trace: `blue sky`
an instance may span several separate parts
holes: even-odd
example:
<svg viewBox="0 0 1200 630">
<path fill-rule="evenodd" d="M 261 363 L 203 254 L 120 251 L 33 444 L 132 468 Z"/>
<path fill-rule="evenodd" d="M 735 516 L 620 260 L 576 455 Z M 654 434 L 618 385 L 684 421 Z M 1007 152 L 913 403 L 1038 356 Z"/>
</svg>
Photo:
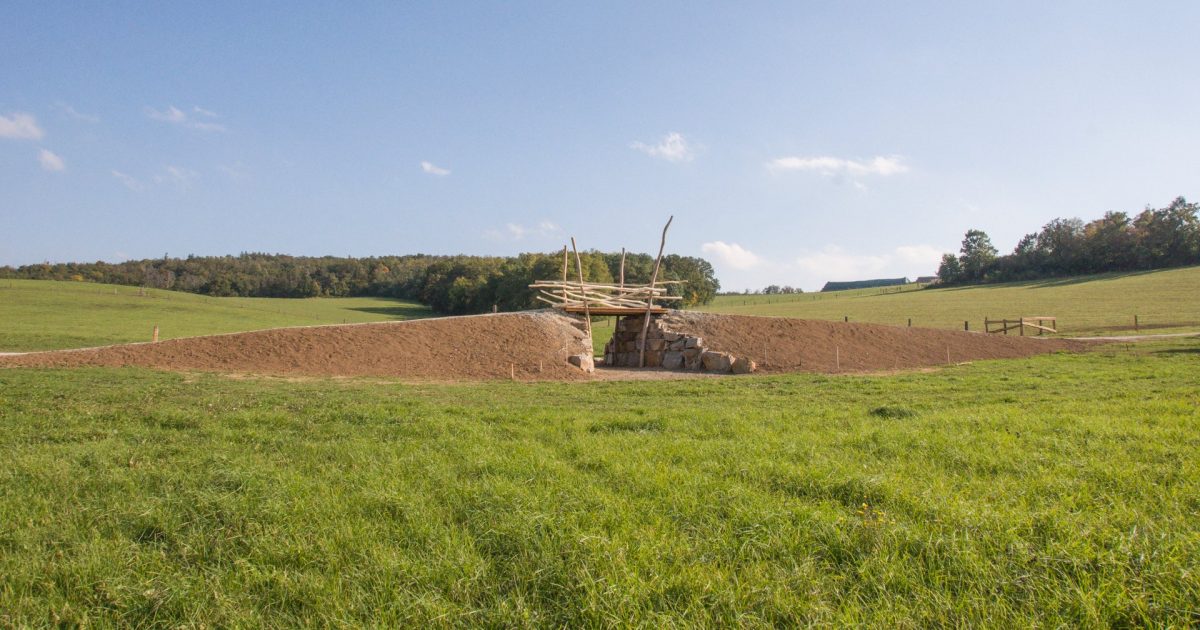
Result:
<svg viewBox="0 0 1200 630">
<path fill-rule="evenodd" d="M 920 3 L 326 3 L 7 3 L 0 32 L 0 264 L 266 252 L 345 255 L 432 253 L 508 254 L 554 250 L 573 234 L 584 248 L 654 252 L 662 224 L 674 214 L 667 251 L 708 257 L 726 289 L 758 288 L 773 282 L 813 289 L 830 280 L 933 273 L 941 252 L 954 251 L 967 228 L 985 229 L 1003 252 L 1051 218 L 1164 205 L 1177 195 L 1195 197 L 1200 164 L 1200 3 Z"/>
</svg>

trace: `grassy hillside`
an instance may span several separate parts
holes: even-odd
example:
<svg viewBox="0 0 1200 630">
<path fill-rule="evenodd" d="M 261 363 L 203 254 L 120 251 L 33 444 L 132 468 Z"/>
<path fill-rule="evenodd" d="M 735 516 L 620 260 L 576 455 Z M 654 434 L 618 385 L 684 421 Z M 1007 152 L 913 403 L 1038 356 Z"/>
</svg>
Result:
<svg viewBox="0 0 1200 630">
<path fill-rule="evenodd" d="M 160 326 L 160 339 L 232 332 L 287 326 L 366 322 L 424 317 L 432 314 L 426 307 L 412 302 L 379 298 L 282 299 L 276 298 L 216 298 L 178 292 L 88 283 L 21 280 L 0 280 L 0 351 L 20 351 L 71 348 L 150 340 L 154 325 Z"/>
<path fill-rule="evenodd" d="M 1200 341 L 1190 339 L 888 377 L 781 376 L 649 383 L 421 385 L 356 381 L 241 380 L 124 369 L 0 372 L 0 626 L 393 626 L 718 627 L 827 625 L 885 627 L 1185 627 L 1200 622 L 1200 417 L 1195 376 L 1200 367 Z"/>
<path fill-rule="evenodd" d="M 1147 332 L 1165 332 L 1169 330 L 1200 330 L 1200 266 L 1160 271 L 1088 276 L 1072 278 L 969 287 L 898 291 L 892 287 L 851 291 L 780 296 L 721 296 L 703 310 L 726 313 L 836 320 L 849 316 L 850 321 L 905 325 L 910 317 L 914 326 L 962 329 L 964 320 L 970 320 L 971 330 L 982 330 L 985 316 L 994 319 L 1044 315 L 1056 316 L 1063 334 L 1106 334 L 1133 330 L 1134 314 Z"/>
</svg>

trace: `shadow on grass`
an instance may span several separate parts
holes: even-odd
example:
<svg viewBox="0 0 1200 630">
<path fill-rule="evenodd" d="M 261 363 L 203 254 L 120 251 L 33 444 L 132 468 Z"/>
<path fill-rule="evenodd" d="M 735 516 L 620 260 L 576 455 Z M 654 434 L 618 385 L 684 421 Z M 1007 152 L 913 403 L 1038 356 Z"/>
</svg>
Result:
<svg viewBox="0 0 1200 630">
<path fill-rule="evenodd" d="M 1192 348 L 1174 348 L 1154 351 L 1153 354 L 1168 355 L 1182 355 L 1195 354 L 1200 355 L 1200 347 L 1194 347 Z"/>
<path fill-rule="evenodd" d="M 393 319 L 401 320 L 429 318 L 435 315 L 432 311 L 426 308 L 415 306 L 395 306 L 393 307 L 364 307 L 350 308 L 346 310 L 349 310 L 387 316 Z"/>
<path fill-rule="evenodd" d="M 928 286 L 921 290 L 956 291 L 983 288 L 1031 288 L 1035 289 L 1050 288 L 1074 285 L 1097 281 L 1113 280 L 1150 274 L 1170 270 L 1179 269 L 1184 267 L 1170 267 L 1155 269 L 1127 271 L 1085 275 L 1063 276 L 1037 279 L 990 283 L 981 283 L 943 287 L 938 285 Z"/>
</svg>

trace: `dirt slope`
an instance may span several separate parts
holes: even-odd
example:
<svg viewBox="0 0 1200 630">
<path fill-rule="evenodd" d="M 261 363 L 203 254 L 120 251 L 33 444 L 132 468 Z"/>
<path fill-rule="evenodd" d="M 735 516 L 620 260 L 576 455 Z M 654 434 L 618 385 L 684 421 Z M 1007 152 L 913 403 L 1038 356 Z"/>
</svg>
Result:
<svg viewBox="0 0 1200 630">
<path fill-rule="evenodd" d="M 590 346 L 572 318 L 548 311 L 534 312 L 365 324 L 278 329 L 80 350 L 35 353 L 0 357 L 0 366 L 63 367 L 92 366 L 138 366 L 173 370 L 282 375 L 339 376 L 384 376 L 418 380 L 484 380 L 510 377 L 510 362 L 518 379 L 586 380 L 587 374 L 567 363 L 566 357 Z"/>
<path fill-rule="evenodd" d="M 678 311 L 669 315 L 666 324 L 671 329 L 701 336 L 709 349 L 752 358 L 762 372 L 783 372 L 796 371 L 837 372 L 839 354 L 841 371 L 873 371 L 946 365 L 948 350 L 951 363 L 973 360 L 1015 358 L 1063 350 L 1082 350 L 1089 346 L 1088 342 L 1058 339 L 996 335 L 958 331 L 771 317 L 741 316 Z"/>
<path fill-rule="evenodd" d="M 171 370 L 309 376 L 377 376 L 436 381 L 509 379 L 511 366 L 519 380 L 586 380 L 595 378 L 566 363 L 569 355 L 591 350 L 577 320 L 551 311 L 530 312 L 381 323 L 279 329 L 88 349 L 0 356 L 0 367 L 137 366 Z M 763 373 L 798 371 L 826 372 L 873 371 L 940 366 L 949 361 L 1014 358 L 1055 351 L 1085 349 L 1088 342 L 837 322 L 683 312 L 668 315 L 668 328 L 701 336 L 708 348 L 754 359 Z"/>
</svg>

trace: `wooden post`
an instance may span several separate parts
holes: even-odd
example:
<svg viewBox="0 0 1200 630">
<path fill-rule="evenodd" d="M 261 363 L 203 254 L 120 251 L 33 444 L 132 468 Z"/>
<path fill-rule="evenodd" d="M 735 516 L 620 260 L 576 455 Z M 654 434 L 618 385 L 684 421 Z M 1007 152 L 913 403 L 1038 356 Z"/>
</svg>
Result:
<svg viewBox="0 0 1200 630">
<path fill-rule="evenodd" d="M 835 346 L 835 358 L 836 370 L 840 372 L 840 346 Z"/>
<path fill-rule="evenodd" d="M 623 290 L 625 282 L 625 264 L 626 252 L 625 248 L 622 248 L 619 276 L 619 293 L 623 293 Z"/>
<path fill-rule="evenodd" d="M 156 323 L 153 328 L 152 337 L 152 342 L 159 342 L 159 327 Z"/>
<path fill-rule="evenodd" d="M 1025 323 L 1025 319 L 1023 316 L 1020 318 L 1019 331 L 1020 336 L 1024 337 Z"/>
<path fill-rule="evenodd" d="M 908 318 L 908 327 L 911 327 L 912 323 L 912 319 L 910 318 Z"/>
<path fill-rule="evenodd" d="M 1140 331 L 1139 324 L 1139 320 L 1138 315 L 1134 314 L 1134 322 L 1135 332 L 1139 332 Z"/>
<path fill-rule="evenodd" d="M 514 380 L 515 382 L 515 364 L 510 362 L 510 380 Z"/>
<path fill-rule="evenodd" d="M 673 215 L 671 215 L 663 229 L 658 256 L 652 274 L 650 285 L 651 291 L 647 298 L 647 309 L 644 317 L 642 329 L 639 340 L 639 368 L 644 367 L 645 355 L 645 342 L 648 330 L 649 323 L 653 306 L 653 293 L 661 263 L 665 242 L 666 235 L 670 225 L 673 220 Z"/>
<path fill-rule="evenodd" d="M 950 355 L 950 351 L 949 346 L 947 346 L 946 351 L 946 359 L 947 365 L 951 365 Z"/>
<path fill-rule="evenodd" d="M 964 320 L 964 331 L 969 331 L 969 320 Z"/>
<path fill-rule="evenodd" d="M 847 323 L 848 323 L 848 315 L 846 316 L 844 316 L 844 322 Z"/>
<path fill-rule="evenodd" d="M 580 291 L 583 296 L 586 326 L 587 333 L 590 341 L 592 336 L 592 331 L 590 315 L 590 309 L 589 302 L 586 296 L 586 291 L 580 256 L 578 253 L 574 237 L 571 237 L 571 246 L 575 256 L 580 285 Z"/>
<path fill-rule="evenodd" d="M 567 301 L 567 292 L 566 287 L 568 263 L 568 253 L 567 246 L 564 244 L 563 255 L 562 280 L 562 297 L 564 302 Z"/>
</svg>

